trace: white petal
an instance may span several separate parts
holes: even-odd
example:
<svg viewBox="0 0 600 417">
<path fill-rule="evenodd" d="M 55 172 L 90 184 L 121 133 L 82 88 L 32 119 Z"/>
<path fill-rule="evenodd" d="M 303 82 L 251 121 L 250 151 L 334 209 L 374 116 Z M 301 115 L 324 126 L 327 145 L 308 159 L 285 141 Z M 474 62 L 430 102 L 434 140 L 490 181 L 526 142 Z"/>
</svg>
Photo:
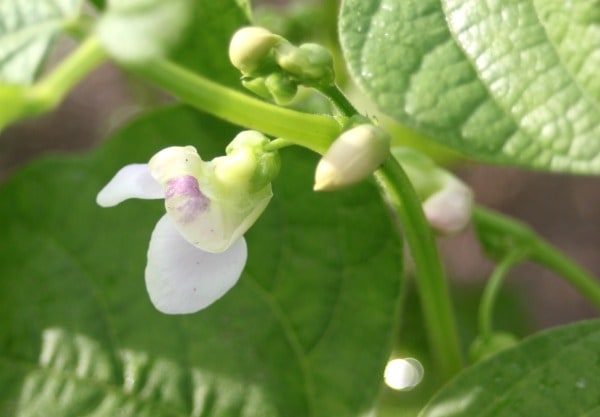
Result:
<svg viewBox="0 0 600 417">
<path fill-rule="evenodd" d="M 168 314 L 190 314 L 205 308 L 223 296 L 238 280 L 243 270 L 247 257 L 247 249 L 245 241 L 242 237 L 226 251 L 221 253 L 209 253 L 201 250 L 187 242 L 180 234 L 169 217 L 165 215 L 158 222 L 153 232 L 148 252 L 148 261 L 145 273 L 146 286 L 152 302 L 159 311 Z"/>
<path fill-rule="evenodd" d="M 197 178 L 204 175 L 203 171 L 206 163 L 202 161 L 194 146 L 173 146 L 161 150 L 151 158 L 148 164 L 148 168 L 155 180 L 164 185 L 172 178 L 191 175 Z"/>
<path fill-rule="evenodd" d="M 148 164 L 130 164 L 120 169 L 114 177 L 109 182 L 98 194 L 96 200 L 98 205 L 105 207 L 110 207 L 118 204 L 127 199 L 133 198 L 146 199 L 157 199 L 164 198 L 164 192 L 162 186 L 153 178 L 148 169 Z"/>
</svg>

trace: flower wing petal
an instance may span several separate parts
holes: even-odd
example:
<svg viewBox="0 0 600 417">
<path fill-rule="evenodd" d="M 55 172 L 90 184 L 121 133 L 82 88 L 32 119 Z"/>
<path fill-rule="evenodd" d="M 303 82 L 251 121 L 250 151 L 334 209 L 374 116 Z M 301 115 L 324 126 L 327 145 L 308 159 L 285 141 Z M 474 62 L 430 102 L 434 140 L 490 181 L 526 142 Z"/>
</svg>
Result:
<svg viewBox="0 0 600 417">
<path fill-rule="evenodd" d="M 221 253 L 210 253 L 201 250 L 186 241 L 181 235 L 170 218 L 166 214 L 158 222 L 153 232 L 148 252 L 148 261 L 145 274 L 146 286 L 152 302 L 159 311 L 168 314 L 190 314 L 205 308 L 223 296 L 239 279 L 245 265 L 247 257 L 247 249 L 245 241 L 242 237 L 227 250 Z"/>
<path fill-rule="evenodd" d="M 162 186 L 153 178 L 148 169 L 148 164 L 130 164 L 120 169 L 104 188 L 98 194 L 96 200 L 98 205 L 105 207 L 111 207 L 116 205 L 127 199 L 133 198 L 146 199 L 157 199 L 164 198 L 164 191 Z"/>
</svg>

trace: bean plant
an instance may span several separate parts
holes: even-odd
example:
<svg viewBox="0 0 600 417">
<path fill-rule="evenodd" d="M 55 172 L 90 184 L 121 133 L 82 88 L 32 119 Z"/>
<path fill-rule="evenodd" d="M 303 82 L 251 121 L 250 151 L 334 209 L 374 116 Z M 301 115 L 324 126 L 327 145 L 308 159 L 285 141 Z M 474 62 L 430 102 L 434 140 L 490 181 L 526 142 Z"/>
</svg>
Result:
<svg viewBox="0 0 600 417">
<path fill-rule="evenodd" d="M 600 2 L 593 0 L 352 0 L 297 3 L 294 7 L 269 9 L 241 0 L 0 0 L 0 130 L 53 111 L 82 80 L 107 62 L 117 67 L 140 88 L 161 98 L 109 133 L 107 140 L 86 153 L 44 156 L 18 169 L 0 187 L 0 415 L 9 417 L 60 416 L 180 417 L 537 416 L 600 416 L 600 320 L 589 320 L 523 336 L 519 327 L 525 316 L 498 301 L 506 275 L 516 266 L 529 261 L 548 269 L 600 309 L 600 282 L 523 222 L 480 205 L 469 186 L 451 171 L 466 161 L 577 175 L 600 175 Z M 477 307 L 466 311 L 451 288 L 436 242 L 464 232 L 474 228 L 481 249 L 495 266 L 478 296 Z M 67 37 L 75 41 L 71 51 L 54 60 L 56 42 Z M 469 334 L 459 315 L 467 314 L 476 328 Z M 514 313 L 513 328 L 498 326 L 499 320 Z"/>
</svg>

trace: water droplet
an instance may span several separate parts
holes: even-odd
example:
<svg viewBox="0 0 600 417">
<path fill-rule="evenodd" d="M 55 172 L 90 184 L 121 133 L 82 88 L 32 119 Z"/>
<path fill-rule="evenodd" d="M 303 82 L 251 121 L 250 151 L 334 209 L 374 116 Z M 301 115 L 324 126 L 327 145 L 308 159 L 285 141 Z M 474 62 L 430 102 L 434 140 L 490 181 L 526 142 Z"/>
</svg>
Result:
<svg viewBox="0 0 600 417">
<path fill-rule="evenodd" d="M 412 389 L 421 382 L 424 372 L 423 368 L 420 362 L 413 358 L 399 358 L 389 361 L 384 372 L 384 378 L 386 385 L 395 390 L 402 391 L 407 391 Z"/>
</svg>

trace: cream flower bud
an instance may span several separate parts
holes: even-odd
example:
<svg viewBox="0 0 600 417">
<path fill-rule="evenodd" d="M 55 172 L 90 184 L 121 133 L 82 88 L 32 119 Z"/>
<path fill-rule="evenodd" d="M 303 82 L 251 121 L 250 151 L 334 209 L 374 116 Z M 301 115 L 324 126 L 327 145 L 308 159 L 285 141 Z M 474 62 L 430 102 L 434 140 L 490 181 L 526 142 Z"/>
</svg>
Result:
<svg viewBox="0 0 600 417">
<path fill-rule="evenodd" d="M 271 49 L 280 42 L 282 38 L 261 27 L 250 26 L 242 28 L 235 33 L 230 42 L 229 49 L 229 58 L 233 65 L 246 75 L 253 75 L 260 67 L 268 56 Z"/>
<path fill-rule="evenodd" d="M 337 138 L 320 161 L 316 169 L 314 191 L 326 191 L 340 189 L 354 184 L 371 175 L 385 160 L 389 156 L 390 138 L 385 131 L 373 125 L 365 124 L 353 128 L 343 133 Z"/>
<path fill-rule="evenodd" d="M 445 235 L 452 235 L 464 229 L 468 224 L 472 215 L 473 199 L 473 193 L 465 184 L 453 177 L 449 177 L 447 184 L 443 188 L 426 199 L 423 204 L 423 211 L 429 223 L 438 234 Z"/>
</svg>

